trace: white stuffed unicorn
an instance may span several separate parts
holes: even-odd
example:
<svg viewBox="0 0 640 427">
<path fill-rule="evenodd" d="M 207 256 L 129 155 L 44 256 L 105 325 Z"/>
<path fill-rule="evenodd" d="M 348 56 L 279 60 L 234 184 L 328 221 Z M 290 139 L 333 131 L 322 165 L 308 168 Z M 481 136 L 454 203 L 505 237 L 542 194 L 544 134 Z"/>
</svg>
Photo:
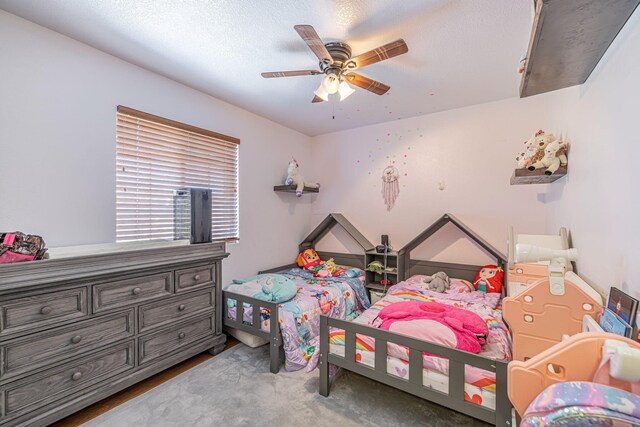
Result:
<svg viewBox="0 0 640 427">
<path fill-rule="evenodd" d="M 285 183 L 287 185 L 296 185 L 296 196 L 301 197 L 305 186 L 310 187 L 316 188 L 320 188 L 320 183 L 313 183 L 305 182 L 303 177 L 299 171 L 299 166 L 297 160 L 293 157 L 288 166 L 288 174 Z"/>
</svg>

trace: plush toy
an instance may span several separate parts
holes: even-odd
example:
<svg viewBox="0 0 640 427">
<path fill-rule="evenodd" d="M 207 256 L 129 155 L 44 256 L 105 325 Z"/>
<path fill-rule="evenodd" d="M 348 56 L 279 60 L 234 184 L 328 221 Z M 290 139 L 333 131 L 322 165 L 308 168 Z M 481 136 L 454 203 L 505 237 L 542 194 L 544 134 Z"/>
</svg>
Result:
<svg viewBox="0 0 640 427">
<path fill-rule="evenodd" d="M 382 262 L 376 260 L 369 263 L 366 269 L 369 271 L 371 271 L 381 275 L 382 274 L 384 273 L 384 267 L 382 263 Z"/>
<path fill-rule="evenodd" d="M 450 288 L 450 282 L 449 278 L 446 273 L 442 272 L 438 272 L 431 276 L 427 276 L 422 278 L 422 282 L 426 284 L 429 290 L 436 292 L 442 293 Z"/>
<path fill-rule="evenodd" d="M 326 261 L 321 261 L 321 264 L 315 267 L 310 270 L 314 270 L 314 276 L 319 277 L 328 277 L 333 275 L 337 268 L 333 258 Z"/>
<path fill-rule="evenodd" d="M 567 164 L 567 158 L 566 154 L 567 150 L 567 143 L 559 140 L 555 140 L 547 145 L 544 151 L 544 156 L 528 167 L 528 169 L 532 171 L 537 169 L 548 168 L 544 171 L 545 175 L 550 175 L 557 171 L 561 165 L 563 166 Z"/>
<path fill-rule="evenodd" d="M 524 150 L 520 152 L 516 155 L 517 167 L 520 168 L 526 168 L 543 158 L 545 149 L 552 141 L 556 140 L 555 136 L 551 133 L 547 133 L 543 130 L 539 130 L 530 138 L 524 142 Z"/>
<path fill-rule="evenodd" d="M 482 292 L 489 293 L 491 292 L 500 293 L 502 290 L 504 275 L 503 269 L 495 265 L 484 265 L 478 272 L 473 283 L 475 290 Z"/>
<path fill-rule="evenodd" d="M 306 270 L 311 269 L 320 265 L 322 261 L 317 253 L 314 249 L 306 249 L 300 253 L 296 259 L 297 265 Z"/>
<path fill-rule="evenodd" d="M 320 183 L 311 183 L 305 182 L 303 177 L 299 171 L 299 166 L 297 160 L 293 157 L 288 166 L 288 174 L 285 183 L 287 185 L 296 185 L 296 196 L 299 197 L 302 195 L 305 186 L 309 187 L 320 188 Z"/>
</svg>

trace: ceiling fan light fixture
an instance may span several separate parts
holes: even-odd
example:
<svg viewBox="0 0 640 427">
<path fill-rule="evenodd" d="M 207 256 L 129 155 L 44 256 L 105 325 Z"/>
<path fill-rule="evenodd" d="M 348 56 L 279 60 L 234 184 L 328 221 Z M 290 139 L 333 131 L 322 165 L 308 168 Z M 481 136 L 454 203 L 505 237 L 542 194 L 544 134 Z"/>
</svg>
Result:
<svg viewBox="0 0 640 427">
<path fill-rule="evenodd" d="M 342 101 L 349 97 L 349 96 L 355 92 L 355 91 L 346 81 L 342 81 L 339 86 L 339 90 L 338 90 L 340 97 L 340 101 Z"/>
<path fill-rule="evenodd" d="M 340 82 L 339 77 L 335 74 L 330 73 L 326 75 L 323 79 L 321 85 L 325 91 L 329 94 L 334 94 L 339 91 Z"/>
<path fill-rule="evenodd" d="M 313 93 L 324 101 L 327 102 L 329 98 L 328 97 L 329 93 L 324 89 L 323 83 L 321 83 L 319 87 Z"/>
</svg>

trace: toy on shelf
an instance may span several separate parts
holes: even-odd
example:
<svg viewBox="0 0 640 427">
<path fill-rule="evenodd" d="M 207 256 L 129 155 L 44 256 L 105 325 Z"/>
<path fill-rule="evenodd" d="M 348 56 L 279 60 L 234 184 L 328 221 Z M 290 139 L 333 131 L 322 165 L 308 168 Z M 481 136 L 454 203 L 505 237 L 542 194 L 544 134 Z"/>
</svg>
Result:
<svg viewBox="0 0 640 427">
<path fill-rule="evenodd" d="M 531 171 L 538 169 L 546 168 L 544 173 L 547 175 L 551 175 L 559 169 L 561 165 L 566 167 L 567 163 L 567 143 L 559 140 L 554 140 L 545 147 L 544 151 L 544 155 L 541 160 L 536 161 L 527 168 Z"/>
<path fill-rule="evenodd" d="M 510 228 L 510 267 L 522 270 L 523 263 L 532 263 L 544 261 L 549 263 L 542 266 L 546 271 L 546 275 L 527 286 L 514 296 L 504 297 L 503 302 L 503 316 L 513 335 L 513 360 L 526 360 L 547 349 L 562 340 L 563 336 L 576 334 L 582 331 L 582 322 L 585 315 L 598 319 L 602 309 L 602 297 L 573 271 L 567 271 L 571 261 L 577 260 L 577 249 L 556 249 L 543 247 L 528 243 L 514 243 L 513 232 Z M 545 241 L 551 236 L 529 236 L 531 240 Z M 536 269 L 535 273 L 540 275 L 540 270 Z"/>
<path fill-rule="evenodd" d="M 552 141 L 556 140 L 556 137 L 551 133 L 547 133 L 543 130 L 539 130 L 530 138 L 524 142 L 524 150 L 516 154 L 517 168 L 526 168 L 544 157 L 545 149 Z"/>
<path fill-rule="evenodd" d="M 511 361 L 508 366 L 508 392 L 509 398 L 517 412 L 523 415 L 529 406 L 545 389 L 556 384 L 579 381 L 603 384 L 616 389 L 623 390 L 637 394 L 640 390 L 640 344 L 629 339 L 614 334 L 591 332 L 577 334 L 551 347 L 526 361 Z M 570 393 L 564 397 L 571 397 Z M 579 425 L 569 423 L 566 425 Z M 549 403 L 554 401 L 550 398 Z"/>
<path fill-rule="evenodd" d="M 304 188 L 307 187 L 318 189 L 320 188 L 320 183 L 313 183 L 305 182 L 304 177 L 300 174 L 299 169 L 299 165 L 296 159 L 292 158 L 288 166 L 288 174 L 284 184 L 291 186 L 292 185 L 296 185 L 296 196 L 299 197 L 303 194 Z"/>
</svg>

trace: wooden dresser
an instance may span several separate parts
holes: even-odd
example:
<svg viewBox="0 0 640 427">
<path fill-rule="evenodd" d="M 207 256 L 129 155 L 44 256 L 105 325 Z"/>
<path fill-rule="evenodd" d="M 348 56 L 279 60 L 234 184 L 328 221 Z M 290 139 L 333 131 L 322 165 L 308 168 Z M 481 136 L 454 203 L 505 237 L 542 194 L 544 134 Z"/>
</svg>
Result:
<svg viewBox="0 0 640 427">
<path fill-rule="evenodd" d="M 222 350 L 226 337 L 222 334 L 221 303 L 221 261 L 228 256 L 223 243 L 192 245 L 158 245 L 145 248 L 127 247 L 101 253 L 72 255 L 41 261 L 0 266 L 0 426 L 44 426 L 125 388 L 205 350 L 216 353 Z"/>
</svg>

